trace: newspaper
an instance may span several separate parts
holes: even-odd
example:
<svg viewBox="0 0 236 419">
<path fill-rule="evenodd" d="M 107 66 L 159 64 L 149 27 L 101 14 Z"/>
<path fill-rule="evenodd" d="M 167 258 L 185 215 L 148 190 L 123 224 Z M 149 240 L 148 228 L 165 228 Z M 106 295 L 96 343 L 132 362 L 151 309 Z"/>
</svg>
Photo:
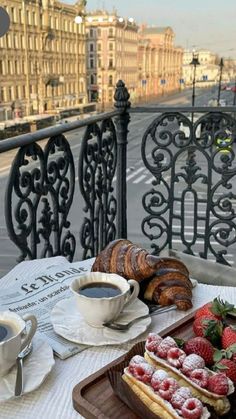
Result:
<svg viewBox="0 0 236 419">
<path fill-rule="evenodd" d="M 14 268 L 5 276 L 1 278 L 0 305 L 0 311 L 8 310 L 7 309 L 20 315 L 30 312 L 36 316 L 38 321 L 38 331 L 43 334 L 53 349 L 56 355 L 63 359 L 65 359 L 87 348 L 87 346 L 69 342 L 55 333 L 50 318 L 51 310 L 57 302 L 63 299 L 73 297 L 69 287 L 72 279 L 78 276 L 90 271 L 95 258 L 78 262 L 70 263 L 63 257 L 52 258 L 22 262 Z"/>
</svg>

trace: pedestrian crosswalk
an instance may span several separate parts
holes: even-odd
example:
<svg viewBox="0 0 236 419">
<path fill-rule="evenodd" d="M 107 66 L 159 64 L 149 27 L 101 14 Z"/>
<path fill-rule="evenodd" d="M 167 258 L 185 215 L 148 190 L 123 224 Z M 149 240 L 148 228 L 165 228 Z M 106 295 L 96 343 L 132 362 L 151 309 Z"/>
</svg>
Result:
<svg viewBox="0 0 236 419">
<path fill-rule="evenodd" d="M 143 183 L 147 184 L 151 184 L 152 181 L 155 180 L 155 177 L 151 175 L 150 171 L 145 168 L 147 167 L 139 167 L 137 170 L 135 167 L 131 166 L 130 168 L 127 168 L 126 173 L 126 181 L 128 182 L 130 181 L 134 184 L 139 184 L 143 182 Z M 114 177 L 113 182 L 115 182 L 117 181 L 117 177 Z"/>
</svg>

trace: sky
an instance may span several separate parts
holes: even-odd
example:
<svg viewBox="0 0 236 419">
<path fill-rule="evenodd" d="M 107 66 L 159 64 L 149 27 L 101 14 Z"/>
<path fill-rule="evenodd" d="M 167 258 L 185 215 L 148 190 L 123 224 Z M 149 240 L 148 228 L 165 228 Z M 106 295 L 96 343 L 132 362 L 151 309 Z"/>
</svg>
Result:
<svg viewBox="0 0 236 419">
<path fill-rule="evenodd" d="M 171 26 L 176 34 L 175 44 L 190 49 L 204 48 L 209 49 L 223 57 L 232 57 L 236 58 L 236 0 L 133 0 L 87 0 L 87 11 L 104 8 L 110 12 L 115 7 L 119 15 L 125 17 L 133 17 L 138 24 L 145 23 L 150 26 Z M 65 0 L 63 2 L 74 3 L 74 0 Z"/>
</svg>

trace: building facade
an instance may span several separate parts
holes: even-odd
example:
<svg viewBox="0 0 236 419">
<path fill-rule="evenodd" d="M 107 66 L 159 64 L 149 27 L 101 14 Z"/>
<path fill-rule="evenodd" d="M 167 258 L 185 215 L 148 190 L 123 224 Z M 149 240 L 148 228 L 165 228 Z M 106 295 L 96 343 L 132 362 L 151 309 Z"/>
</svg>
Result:
<svg viewBox="0 0 236 419">
<path fill-rule="evenodd" d="M 137 66 L 138 28 L 133 19 L 128 20 L 118 16 L 116 12 L 110 13 L 103 11 L 96 11 L 88 15 L 86 19 L 87 47 L 87 74 L 88 96 L 90 101 L 98 101 L 102 110 L 106 107 L 111 107 L 114 101 L 114 92 L 116 83 L 120 79 L 124 80 L 131 96 L 131 100 L 135 100 L 137 92 L 138 77 Z"/>
<path fill-rule="evenodd" d="M 139 89 L 138 87 L 140 101 L 149 97 L 153 97 L 178 90 L 181 86 L 182 74 L 183 52 L 182 48 L 174 46 L 174 33 L 171 27 L 149 27 L 142 26 L 139 33 L 138 58 L 139 82 Z"/>
<path fill-rule="evenodd" d="M 83 12 L 85 2 L 81 1 L 75 5 L 71 5 L 52 0 L 8 0 L 4 0 L 2 5 L 9 14 L 11 23 L 9 32 L 0 39 L 0 119 L 7 119 L 11 116 L 13 117 L 29 115 L 33 113 L 40 113 L 53 110 L 60 107 L 70 107 L 87 102 L 85 55 L 86 37 L 84 20 L 79 24 L 75 23 L 75 17 Z"/>
<path fill-rule="evenodd" d="M 193 82 L 194 72 L 194 67 L 191 63 L 193 58 L 193 54 L 198 59 L 199 63 L 196 67 L 196 85 L 199 87 L 208 87 L 217 83 L 219 78 L 219 66 L 217 62 L 217 56 L 212 52 L 208 50 L 200 49 L 201 50 L 193 51 L 185 50 L 183 58 L 183 76 L 184 82 L 186 87 L 191 86 Z"/>
</svg>

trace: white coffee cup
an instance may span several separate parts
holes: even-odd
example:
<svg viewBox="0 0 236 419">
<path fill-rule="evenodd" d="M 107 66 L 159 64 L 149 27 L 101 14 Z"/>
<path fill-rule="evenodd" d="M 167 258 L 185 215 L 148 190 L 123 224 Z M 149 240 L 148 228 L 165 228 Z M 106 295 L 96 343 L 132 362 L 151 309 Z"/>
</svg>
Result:
<svg viewBox="0 0 236 419">
<path fill-rule="evenodd" d="M 19 353 L 29 344 L 33 337 L 36 331 L 37 327 L 37 320 L 35 316 L 30 314 L 26 314 L 21 316 L 21 317 L 15 313 L 10 311 L 0 312 L 0 324 L 2 332 L 7 330 L 8 332 L 4 338 L 2 334 L 2 339 L 0 342 L 0 377 L 3 377 L 10 369 L 15 363 Z M 31 322 L 29 329 L 30 330 L 26 330 L 26 322 Z"/>
<path fill-rule="evenodd" d="M 78 310 L 90 326 L 97 327 L 103 327 L 103 324 L 116 319 L 125 307 L 136 299 L 139 293 L 139 285 L 137 281 L 133 280 L 127 280 L 116 274 L 112 274 L 96 272 L 92 272 L 78 277 L 73 280 L 70 287 L 71 290 L 75 296 L 75 298 Z M 93 284 L 94 283 L 103 283 L 117 287 L 120 293 L 118 295 L 111 297 L 100 297 L 98 298 L 90 297 L 80 294 L 79 290 L 89 284 Z"/>
</svg>

